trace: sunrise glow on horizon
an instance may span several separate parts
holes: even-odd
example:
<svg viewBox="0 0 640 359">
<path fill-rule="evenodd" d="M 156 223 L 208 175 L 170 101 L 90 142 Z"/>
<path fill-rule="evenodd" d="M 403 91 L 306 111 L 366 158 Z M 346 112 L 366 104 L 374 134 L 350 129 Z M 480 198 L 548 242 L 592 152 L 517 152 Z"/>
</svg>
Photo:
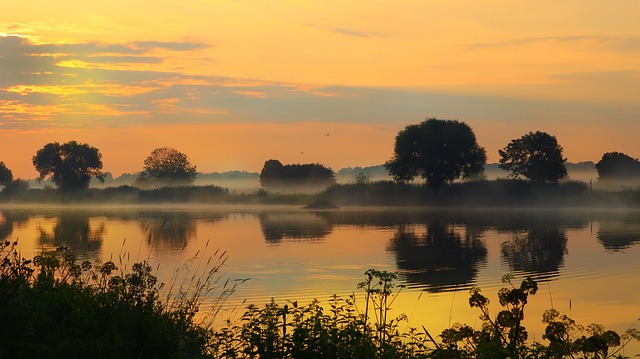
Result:
<svg viewBox="0 0 640 359">
<path fill-rule="evenodd" d="M 187 154 L 201 172 L 236 170 L 260 171 L 264 161 L 275 157 L 284 163 L 321 163 L 336 170 L 344 167 L 380 165 L 391 157 L 396 133 L 407 125 L 432 117 L 468 122 L 493 163 L 498 160 L 497 150 L 529 131 L 545 131 L 557 137 L 569 162 L 598 161 L 604 152 L 619 151 L 640 158 L 640 147 L 636 138 L 640 130 L 640 2 L 630 0 L 611 2 L 583 1 L 388 1 L 261 1 L 191 0 L 180 3 L 140 1 L 85 2 L 72 0 L 60 4 L 37 0 L 6 3 L 0 18 L 0 158 L 17 178 L 37 177 L 30 158 L 47 143 L 74 140 L 97 147 L 103 155 L 104 169 L 116 175 L 141 171 L 144 159 L 155 147 L 173 147 Z"/>
</svg>

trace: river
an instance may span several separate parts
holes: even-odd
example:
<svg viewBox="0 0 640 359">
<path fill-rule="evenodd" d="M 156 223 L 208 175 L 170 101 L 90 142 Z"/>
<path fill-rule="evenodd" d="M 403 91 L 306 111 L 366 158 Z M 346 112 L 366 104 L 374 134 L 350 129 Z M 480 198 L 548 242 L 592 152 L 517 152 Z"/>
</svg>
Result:
<svg viewBox="0 0 640 359">
<path fill-rule="evenodd" d="M 261 304 L 270 300 L 308 302 L 315 298 L 325 304 L 333 293 L 345 297 L 353 293 L 360 295 L 356 285 L 364 279 L 364 272 L 371 268 L 395 272 L 404 286 L 394 305 L 394 314 L 405 313 L 410 318 L 402 326 L 425 327 L 434 335 L 456 322 L 479 326 L 479 311 L 468 306 L 468 290 L 477 284 L 491 300 L 494 315 L 499 308 L 496 293 L 503 285 L 500 278 L 509 273 L 516 276 L 516 283 L 527 275 L 539 281 L 539 291 L 527 304 L 525 323 L 532 339 L 540 340 L 544 328 L 540 319 L 545 309 L 554 308 L 582 324 L 599 323 L 620 333 L 637 323 L 640 311 L 640 211 L 485 209 L 467 210 L 376 208 L 348 208 L 326 211 L 316 211 L 284 206 L 256 207 L 182 206 L 160 207 L 121 206 L 101 207 L 22 206 L 0 208 L 0 239 L 17 241 L 22 255 L 29 258 L 43 250 L 67 245 L 82 260 L 113 260 L 123 266 L 147 259 L 154 267 L 161 283 L 189 283 L 213 266 L 224 261 L 213 286 L 237 285 L 235 291 L 222 306 L 219 318 L 238 319 L 247 303 Z M 212 304 L 219 293 L 219 288 L 204 302 Z M 631 355 L 640 352 L 638 344 L 633 345 Z"/>
</svg>

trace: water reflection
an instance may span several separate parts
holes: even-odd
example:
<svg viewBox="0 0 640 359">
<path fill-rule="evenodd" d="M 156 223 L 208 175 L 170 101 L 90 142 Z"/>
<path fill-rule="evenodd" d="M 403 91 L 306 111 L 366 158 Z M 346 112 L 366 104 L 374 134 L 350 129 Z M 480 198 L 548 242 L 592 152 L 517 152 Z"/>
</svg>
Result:
<svg viewBox="0 0 640 359">
<path fill-rule="evenodd" d="M 390 242 L 389 250 L 395 254 L 398 269 L 402 270 L 406 281 L 417 286 L 423 286 L 433 292 L 471 286 L 474 282 L 479 268 L 487 259 L 487 250 L 483 240 L 487 231 L 497 232 L 507 239 L 500 243 L 500 256 L 511 272 L 520 272 L 534 276 L 540 280 L 557 275 L 564 262 L 564 257 L 567 252 L 567 229 L 584 229 L 589 224 L 591 214 L 567 211 L 508 211 L 494 210 L 474 211 L 452 210 L 428 211 L 355 211 L 317 213 L 331 224 L 383 228 L 393 228 L 395 233 Z"/>
<path fill-rule="evenodd" d="M 509 241 L 501 243 L 501 252 L 504 261 L 506 261 L 512 271 L 539 274 L 550 274 L 557 273 L 559 269 L 563 264 L 564 256 L 567 252 L 567 237 L 566 232 L 562 230 L 557 226 L 548 226 L 550 227 L 532 228 L 525 231 L 514 231 Z"/>
<path fill-rule="evenodd" d="M 495 256 L 506 271 L 533 275 L 539 279 L 557 276 L 565 264 L 571 230 L 579 231 L 587 230 L 590 223 L 597 223 L 595 236 L 606 251 L 622 251 L 640 243 L 640 218 L 637 212 L 617 213 L 567 212 L 479 210 L 473 211 L 451 210 L 405 210 L 370 209 L 327 211 L 277 210 L 235 211 L 250 220 L 242 223 L 259 226 L 264 242 L 271 244 L 308 241 L 321 244 L 333 233 L 374 230 L 388 239 L 386 247 L 382 246 L 408 284 L 435 292 L 469 286 L 476 283 L 479 271 L 483 269 L 488 260 L 487 243 L 495 243 Z M 119 209 L 70 210 L 56 209 L 0 209 L 0 239 L 10 239 L 24 226 L 32 226 L 36 234 L 33 242 L 36 249 L 66 246 L 79 254 L 97 258 L 106 241 L 116 240 L 121 244 L 123 237 L 138 236 L 142 244 L 162 255 L 164 251 L 183 249 L 198 236 L 202 224 L 229 220 L 232 211 L 196 209 L 161 210 L 157 209 Z M 134 234 L 118 232 L 118 228 L 128 224 L 138 231 Z"/>
<path fill-rule="evenodd" d="M 192 214 L 188 213 L 173 213 L 169 214 L 159 214 L 149 219 L 145 220 L 139 221 L 139 228 L 144 232 L 147 244 L 157 249 L 167 248 L 168 249 L 179 249 L 185 247 L 189 240 L 197 236 L 197 224 Z"/>
<path fill-rule="evenodd" d="M 92 257 L 98 256 L 110 226 L 118 227 L 131 222 L 137 225 L 142 236 L 150 248 L 159 249 L 180 249 L 185 247 L 189 241 L 197 237 L 198 223 L 208 223 L 220 221 L 228 217 L 229 212 L 191 211 L 156 211 L 129 209 L 94 209 L 80 210 L 49 208 L 41 209 L 6 209 L 0 211 L 0 239 L 10 240 L 17 229 L 33 220 L 32 225 L 36 233 L 35 242 L 39 249 L 44 248 L 56 248 L 62 246 L 68 247 L 77 254 Z"/>
<path fill-rule="evenodd" d="M 68 247 L 75 253 L 82 253 L 90 255 L 98 253 L 101 247 L 104 236 L 107 231 L 105 220 L 103 217 L 92 218 L 85 214 L 77 213 L 61 213 L 53 217 L 49 217 L 38 225 L 37 230 L 37 243 L 44 247 L 55 248 L 62 246 Z"/>
<path fill-rule="evenodd" d="M 278 243 L 284 240 L 320 240 L 331 233 L 333 227 L 326 219 L 311 212 L 263 212 L 258 214 L 259 221 L 264 238 L 268 243 Z"/>
<path fill-rule="evenodd" d="M 11 241 L 16 240 L 11 237 L 15 229 L 16 229 L 24 225 L 28 221 L 31 216 L 31 213 L 27 211 L 0 211 L 0 240 L 7 240 Z"/>
<path fill-rule="evenodd" d="M 402 275 L 408 283 L 426 286 L 427 291 L 436 292 L 462 286 L 467 286 L 474 281 L 480 265 L 486 262 L 487 250 L 482 238 L 482 231 L 468 230 L 464 227 L 457 226 L 437 221 L 433 221 L 427 224 L 423 234 L 417 233 L 420 227 L 399 225 L 388 249 L 395 253 L 397 267 L 402 271 Z"/>
<path fill-rule="evenodd" d="M 607 251 L 621 251 L 629 248 L 639 243 L 640 243 L 640 223 L 637 223 L 625 221 L 608 221 L 606 222 L 600 223 L 599 229 L 597 235 L 597 239 Z"/>
</svg>

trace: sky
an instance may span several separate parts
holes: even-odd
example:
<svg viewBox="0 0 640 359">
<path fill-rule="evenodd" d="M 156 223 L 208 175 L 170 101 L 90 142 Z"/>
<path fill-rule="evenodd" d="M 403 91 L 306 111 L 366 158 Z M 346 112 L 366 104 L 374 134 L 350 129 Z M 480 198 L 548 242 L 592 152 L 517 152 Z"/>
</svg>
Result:
<svg viewBox="0 0 640 359">
<path fill-rule="evenodd" d="M 346 167 L 379 165 L 392 158 L 395 135 L 406 126 L 433 117 L 463 121 L 473 129 L 490 162 L 498 162 L 498 150 L 530 131 L 543 131 L 556 136 L 569 162 L 598 161 L 605 152 L 617 151 L 640 158 L 640 1 L 544 0 L 439 0 L 352 1 L 216 0 L 59 1 L 25 0 L 2 3 L 0 14 L 0 158 L 17 178 L 36 178 L 31 159 L 46 143 L 76 141 L 99 148 L 105 169 L 115 176 L 142 170 L 144 160 L 156 147 L 172 147 L 186 154 L 201 173 L 240 170 L 259 172 L 268 158 L 288 163 L 320 163 L 337 170 Z"/>
</svg>

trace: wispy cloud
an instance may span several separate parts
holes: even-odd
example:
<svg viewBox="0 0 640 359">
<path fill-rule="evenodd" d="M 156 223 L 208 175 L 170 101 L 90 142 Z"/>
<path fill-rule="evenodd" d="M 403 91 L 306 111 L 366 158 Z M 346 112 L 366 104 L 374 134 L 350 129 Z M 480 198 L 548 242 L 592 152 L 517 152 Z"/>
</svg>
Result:
<svg viewBox="0 0 640 359">
<path fill-rule="evenodd" d="M 574 42 L 579 42 L 599 39 L 599 36 L 590 36 L 579 35 L 575 36 L 555 36 L 533 37 L 527 37 L 513 38 L 499 41 L 487 42 L 479 42 L 468 45 L 467 50 L 474 50 L 488 48 L 495 48 L 530 45 L 536 43 L 559 42 L 567 43 Z"/>
<path fill-rule="evenodd" d="M 505 122 L 558 118 L 555 113 L 570 113 L 574 116 L 600 114 L 603 118 L 636 119 L 640 110 L 636 102 L 622 106 L 618 103 L 608 106 L 583 102 L 564 102 L 553 100 L 532 100 L 408 89 L 326 86 L 226 77 L 195 75 L 167 69 L 164 63 L 167 50 L 184 52 L 186 58 L 198 58 L 198 51 L 208 45 L 189 42 L 155 42 L 48 44 L 36 43 L 16 35 L 0 36 L 0 69 L 12 69 L 0 72 L 0 128 L 25 130 L 82 126 L 111 126 L 186 123 L 239 122 L 248 123 L 267 122 L 290 123 L 299 121 L 406 124 L 431 116 L 466 119 L 473 118 L 487 118 Z M 568 83 L 575 88 L 592 88 L 601 82 L 613 86 L 625 78 L 624 85 L 637 90 L 638 73 L 612 72 L 550 75 L 559 84 L 557 89 L 566 91 Z M 548 116 L 541 114 L 542 109 L 555 112 Z M 561 41 L 586 41 L 576 38 L 566 38 Z"/>
<path fill-rule="evenodd" d="M 365 38 L 369 38 L 373 36 L 373 34 L 364 31 L 353 29 L 341 27 L 334 27 L 329 29 L 331 31 L 338 34 L 356 37 Z"/>
<path fill-rule="evenodd" d="M 524 37 L 507 39 L 499 41 L 481 42 L 474 43 L 467 46 L 467 50 L 477 50 L 489 48 L 499 48 L 523 46 L 535 44 L 552 43 L 587 43 L 606 48 L 613 51 L 620 52 L 625 52 L 640 51 L 640 37 L 619 35 L 620 36 L 606 35 L 576 35 L 572 36 L 553 36 L 531 37 Z"/>
</svg>

